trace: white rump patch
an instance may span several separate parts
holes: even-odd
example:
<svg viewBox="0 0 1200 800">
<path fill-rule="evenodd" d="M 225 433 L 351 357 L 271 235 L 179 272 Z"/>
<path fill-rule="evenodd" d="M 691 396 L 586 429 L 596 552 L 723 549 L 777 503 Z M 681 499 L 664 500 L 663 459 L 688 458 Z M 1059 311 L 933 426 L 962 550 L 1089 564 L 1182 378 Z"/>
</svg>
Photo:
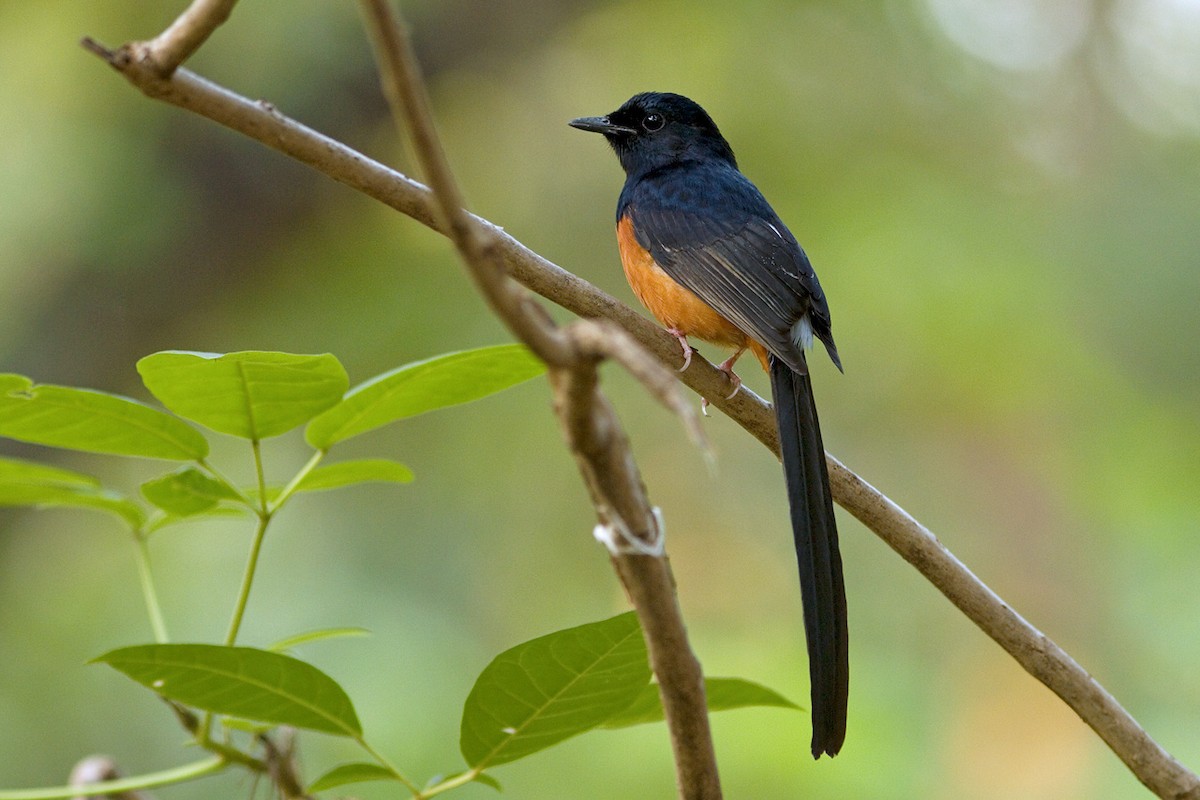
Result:
<svg viewBox="0 0 1200 800">
<path fill-rule="evenodd" d="M 791 338 L 793 343 L 805 350 L 811 349 L 813 341 L 813 329 L 810 316 L 806 313 L 796 322 L 791 331 Z"/>
</svg>

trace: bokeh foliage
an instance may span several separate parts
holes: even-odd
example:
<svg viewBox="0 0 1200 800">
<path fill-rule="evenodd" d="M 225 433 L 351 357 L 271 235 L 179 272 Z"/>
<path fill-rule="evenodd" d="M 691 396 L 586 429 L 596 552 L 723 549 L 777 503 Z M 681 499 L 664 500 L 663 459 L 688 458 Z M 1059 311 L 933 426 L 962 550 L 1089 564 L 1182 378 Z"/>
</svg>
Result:
<svg viewBox="0 0 1200 800">
<path fill-rule="evenodd" d="M 474 208 L 553 260 L 627 299 L 610 228 L 620 171 L 600 142 L 565 127 L 567 118 L 611 110 L 636 90 L 679 90 L 706 105 L 735 147 L 740 161 L 808 249 L 829 295 L 847 373 L 814 367 L 827 445 L 915 514 L 1003 596 L 1081 660 L 1174 754 L 1197 765 L 1200 639 L 1196 576 L 1200 560 L 1200 347 L 1196 341 L 1200 226 L 1200 17 L 1193 4 L 1165 2 L 742 2 L 459 2 L 407 4 L 450 155 Z M 0 371 L 141 397 L 134 361 L 155 350 L 335 352 L 353 376 L 505 339 L 438 236 L 233 134 L 141 97 L 74 44 L 85 32 L 111 44 L 157 32 L 181 4 L 113 2 L 0 4 Z M 384 746 L 431 770 L 444 766 L 457 738 L 457 705 L 491 655 L 521 640 L 624 610 L 573 466 L 560 444 L 544 386 L 535 382 L 465 410 L 379 432 L 359 454 L 392 454 L 421 476 L 401 493 L 371 486 L 304 499 L 271 536 L 244 637 L 258 646 L 307 627 L 362 625 L 375 636 L 307 645 L 301 655 L 376 704 L 357 710 Z M 728 794 L 737 797 L 1129 797 L 1141 789 L 1091 733 L 854 521 L 842 518 L 855 667 L 849 741 L 836 761 L 811 764 L 803 715 L 757 709 L 714 720 Z M 82 512 L 0 513 L 0 783 L 38 785 L 88 752 L 110 752 L 130 772 L 175 764 L 179 734 L 156 702 L 83 661 L 110 648 L 148 640 L 132 561 L 108 524 Z M 615 369 L 607 383 L 629 426 L 654 501 L 663 507 L 688 625 L 708 672 L 749 676 L 799 699 L 807 694 L 798 598 L 777 464 L 718 415 L 706 423 L 721 457 L 714 478 L 671 420 Z M 352 4 L 245 2 L 190 66 L 375 156 L 404 167 Z M 505 789 L 515 797 L 667 797 L 673 780 L 660 727 L 570 741 L 555 755 L 502 768 Z M 163 533 L 153 552 L 176 639 L 212 640 L 226 622 L 204 599 L 233 594 L 246 544 L 241 526 L 219 522 Z M 60 462 L 132 488 L 150 475 L 99 456 Z M 335 741 L 304 744 L 312 769 L 350 756 Z M 202 798 L 245 791 L 235 783 L 183 786 L 170 796 Z M 302 445 L 269 441 L 266 458 L 303 463 Z M 4 442 L 4 455 L 45 456 Z"/>
</svg>

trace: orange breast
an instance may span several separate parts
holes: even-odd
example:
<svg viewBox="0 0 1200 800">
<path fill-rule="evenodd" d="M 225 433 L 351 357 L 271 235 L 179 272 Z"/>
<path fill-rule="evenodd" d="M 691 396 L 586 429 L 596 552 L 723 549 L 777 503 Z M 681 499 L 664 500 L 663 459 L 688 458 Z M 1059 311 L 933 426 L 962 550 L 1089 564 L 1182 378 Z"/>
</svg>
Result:
<svg viewBox="0 0 1200 800">
<path fill-rule="evenodd" d="M 742 331 L 693 293 L 676 282 L 655 263 L 650 253 L 638 243 L 629 216 L 624 216 L 617 225 L 617 236 L 620 255 L 626 277 L 635 294 L 646 308 L 667 328 L 724 347 L 740 350 L 749 347 L 767 370 L 767 350 L 759 343 L 751 339 Z"/>
<path fill-rule="evenodd" d="M 747 345 L 747 336 L 693 293 L 670 278 L 654 261 L 650 253 L 637 242 L 630 219 L 626 216 L 618 223 L 617 234 L 620 254 L 625 274 L 632 289 L 644 306 L 666 327 L 677 330 L 687 336 L 694 337 L 722 346 L 740 348 Z"/>
</svg>

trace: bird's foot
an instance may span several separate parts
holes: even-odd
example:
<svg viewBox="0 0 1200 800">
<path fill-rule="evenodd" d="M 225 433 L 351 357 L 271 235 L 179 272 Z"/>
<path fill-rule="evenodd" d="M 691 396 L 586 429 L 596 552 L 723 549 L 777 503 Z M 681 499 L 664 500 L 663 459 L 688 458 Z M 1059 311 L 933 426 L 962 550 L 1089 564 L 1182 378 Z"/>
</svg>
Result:
<svg viewBox="0 0 1200 800">
<path fill-rule="evenodd" d="M 733 386 L 733 390 L 725 399 L 731 399 L 738 394 L 742 386 L 742 380 L 732 369 L 733 365 L 741 354 L 742 351 L 739 351 L 725 361 L 718 365 L 717 369 L 725 374 Z M 709 401 L 706 397 L 702 397 L 701 406 L 703 416 L 709 416 L 708 411 Z"/>
<path fill-rule="evenodd" d="M 684 358 L 682 366 L 678 370 L 678 372 L 683 372 L 687 370 L 691 363 L 692 355 L 695 351 L 691 346 L 687 339 L 686 334 L 678 328 L 670 328 L 666 330 L 677 339 L 681 346 Z"/>
<path fill-rule="evenodd" d="M 718 369 L 726 375 L 733 386 L 733 390 L 725 399 L 731 399 L 738 394 L 742 386 L 742 380 L 733 370 L 734 365 L 746 348 L 742 348 L 736 352 L 718 366 Z"/>
</svg>

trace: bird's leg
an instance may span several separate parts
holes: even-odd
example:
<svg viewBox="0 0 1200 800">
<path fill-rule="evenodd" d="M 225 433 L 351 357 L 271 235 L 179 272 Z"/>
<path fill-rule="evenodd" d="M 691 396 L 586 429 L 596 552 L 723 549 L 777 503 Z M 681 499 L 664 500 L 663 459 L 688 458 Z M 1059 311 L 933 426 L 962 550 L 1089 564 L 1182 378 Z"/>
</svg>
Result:
<svg viewBox="0 0 1200 800">
<path fill-rule="evenodd" d="M 728 395 L 726 399 L 731 399 L 738 394 L 742 385 L 742 380 L 733 370 L 733 366 L 740 357 L 746 351 L 746 346 L 742 346 L 727 359 L 718 366 L 719 370 L 727 375 L 734 388 L 732 392 Z"/>
<path fill-rule="evenodd" d="M 684 358 L 683 364 L 678 370 L 680 373 L 686 371 L 690 365 L 691 360 L 694 350 L 689 343 L 685 334 L 682 330 L 673 327 L 667 329 L 667 332 L 674 336 L 679 342 L 681 346 Z"/>
<path fill-rule="evenodd" d="M 742 385 L 742 380 L 733 370 L 733 366 L 746 349 L 744 345 L 716 368 L 725 374 L 733 385 L 734 389 L 725 399 L 731 399 L 738 394 Z M 702 397 L 702 413 L 707 416 L 707 409 L 709 402 L 707 398 Z"/>
</svg>

